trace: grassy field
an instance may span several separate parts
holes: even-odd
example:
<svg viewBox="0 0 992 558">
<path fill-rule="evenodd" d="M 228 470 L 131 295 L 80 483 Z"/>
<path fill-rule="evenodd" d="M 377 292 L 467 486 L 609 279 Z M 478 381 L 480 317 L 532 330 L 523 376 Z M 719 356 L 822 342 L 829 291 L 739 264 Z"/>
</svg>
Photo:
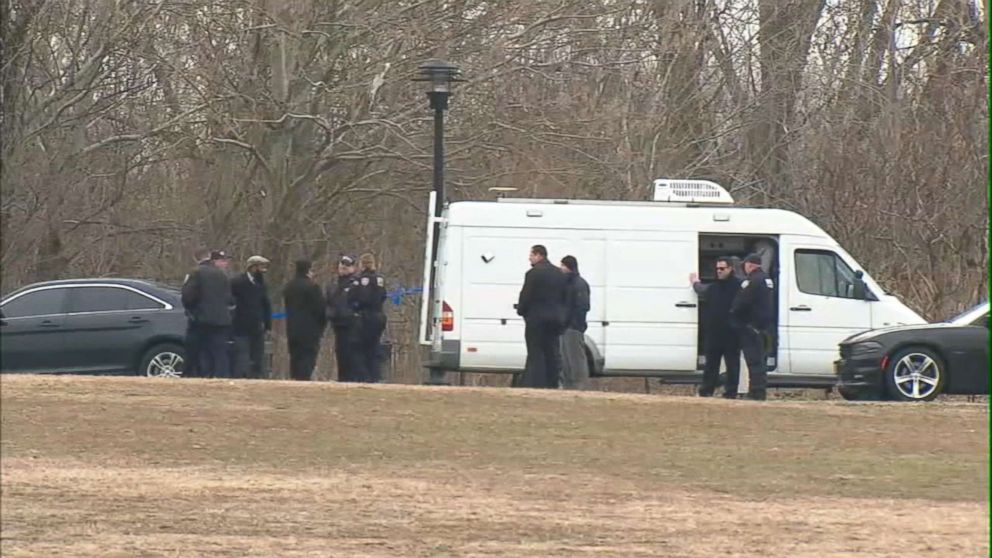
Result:
<svg viewBox="0 0 992 558">
<path fill-rule="evenodd" d="M 485 388 L 354 386 L 320 383 L 4 376 L 0 382 L 2 477 L 0 548 L 3 556 L 539 556 L 680 557 L 987 556 L 989 551 L 988 460 L 988 404 L 854 404 L 829 401 L 755 403 L 653 395 L 547 392 Z"/>
</svg>

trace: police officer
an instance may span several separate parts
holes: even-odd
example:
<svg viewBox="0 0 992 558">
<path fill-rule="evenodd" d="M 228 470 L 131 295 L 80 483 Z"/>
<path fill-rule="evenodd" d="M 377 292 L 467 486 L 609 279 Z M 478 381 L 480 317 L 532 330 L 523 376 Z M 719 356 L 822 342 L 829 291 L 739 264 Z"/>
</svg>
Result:
<svg viewBox="0 0 992 558">
<path fill-rule="evenodd" d="M 327 303 L 327 318 L 333 329 L 335 340 L 335 354 L 338 372 L 338 381 L 347 382 L 356 382 L 361 380 L 356 374 L 354 361 L 360 349 L 358 325 L 358 316 L 349 303 L 349 292 L 360 285 L 360 279 L 357 273 L 355 257 L 345 255 L 340 257 L 337 267 L 337 277 L 325 286 L 325 296 Z"/>
<path fill-rule="evenodd" d="M 360 255 L 359 262 L 361 270 L 357 277 L 357 283 L 348 291 L 348 298 L 351 306 L 358 318 L 358 350 L 354 355 L 353 367 L 358 381 L 376 383 L 380 381 L 379 344 L 386 325 L 386 317 L 383 310 L 383 304 L 386 298 L 385 281 L 377 272 L 375 258 L 370 252 Z"/>
<path fill-rule="evenodd" d="M 737 397 L 740 362 L 740 347 L 737 331 L 731 325 L 730 312 L 733 301 L 740 290 L 742 281 L 734 275 L 733 263 L 729 257 L 721 257 L 715 261 L 716 281 L 706 284 L 700 281 L 698 275 L 694 273 L 689 276 L 692 287 L 699 297 L 703 305 L 701 325 L 704 337 L 704 352 L 706 361 L 699 393 L 703 397 L 713 396 L 718 383 L 721 358 L 726 363 L 728 383 L 725 387 L 723 397 L 732 399 Z"/>
<path fill-rule="evenodd" d="M 761 257 L 757 254 L 751 254 L 745 258 L 743 266 L 747 276 L 734 300 L 730 311 L 731 317 L 738 331 L 742 351 L 749 370 L 749 386 L 748 398 L 756 400 L 766 400 L 767 370 L 766 340 L 770 338 L 774 317 L 773 292 L 774 284 L 761 267 Z M 728 369 L 728 385 L 737 385 L 738 376 L 731 377 Z"/>
</svg>

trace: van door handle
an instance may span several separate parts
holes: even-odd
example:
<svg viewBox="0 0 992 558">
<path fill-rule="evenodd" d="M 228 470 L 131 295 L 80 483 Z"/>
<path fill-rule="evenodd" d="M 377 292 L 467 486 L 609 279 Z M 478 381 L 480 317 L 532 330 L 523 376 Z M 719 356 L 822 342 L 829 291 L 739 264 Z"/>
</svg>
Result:
<svg viewBox="0 0 992 558">
<path fill-rule="evenodd" d="M 687 302 L 683 301 L 678 302 L 674 305 L 679 308 L 695 308 L 698 306 L 694 303 Z"/>
<path fill-rule="evenodd" d="M 61 327 L 56 323 L 49 320 L 45 320 L 40 323 L 38 327 L 43 328 L 56 328 Z"/>
<path fill-rule="evenodd" d="M 802 306 L 790 307 L 791 312 L 792 311 L 801 312 L 809 312 L 813 310 L 809 307 L 804 305 L 800 305 Z"/>
</svg>

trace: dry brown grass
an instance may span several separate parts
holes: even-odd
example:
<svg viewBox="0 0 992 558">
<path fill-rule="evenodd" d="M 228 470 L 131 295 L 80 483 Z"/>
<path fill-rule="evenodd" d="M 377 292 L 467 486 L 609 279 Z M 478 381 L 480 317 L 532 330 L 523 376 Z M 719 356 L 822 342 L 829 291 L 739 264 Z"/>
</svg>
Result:
<svg viewBox="0 0 992 558">
<path fill-rule="evenodd" d="M 758 403 L 622 394 L 542 392 L 476 388 L 377 387 L 269 382 L 4 376 L 2 382 L 2 554 L 6 556 L 707 556 L 979 556 L 988 554 L 988 412 L 985 404 L 947 403 L 930 405 L 850 404 L 831 401 Z"/>
</svg>

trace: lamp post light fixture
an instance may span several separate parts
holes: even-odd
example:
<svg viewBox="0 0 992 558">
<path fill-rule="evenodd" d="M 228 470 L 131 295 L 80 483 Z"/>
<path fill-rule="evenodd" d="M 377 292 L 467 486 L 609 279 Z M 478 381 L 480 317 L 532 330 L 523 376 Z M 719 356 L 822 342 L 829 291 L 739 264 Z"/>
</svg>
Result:
<svg viewBox="0 0 992 558">
<path fill-rule="evenodd" d="M 441 314 L 441 300 L 436 300 L 435 285 L 438 264 L 437 255 L 440 233 L 440 225 L 437 219 L 441 216 L 444 204 L 444 112 L 448 107 L 452 84 L 463 80 L 459 78 L 460 70 L 450 63 L 436 59 L 430 59 L 419 66 L 419 76 L 413 80 L 430 84 L 427 93 L 431 107 L 434 111 L 434 136 L 433 179 L 434 207 L 430 208 L 434 217 L 431 234 L 432 242 L 430 256 L 432 260 L 428 287 L 430 291 L 422 293 L 430 304 L 431 311 L 427 318 L 433 337 L 438 338 L 432 329 L 438 325 L 437 317 Z M 443 369 L 430 366 L 428 384 L 445 385 Z"/>
</svg>

